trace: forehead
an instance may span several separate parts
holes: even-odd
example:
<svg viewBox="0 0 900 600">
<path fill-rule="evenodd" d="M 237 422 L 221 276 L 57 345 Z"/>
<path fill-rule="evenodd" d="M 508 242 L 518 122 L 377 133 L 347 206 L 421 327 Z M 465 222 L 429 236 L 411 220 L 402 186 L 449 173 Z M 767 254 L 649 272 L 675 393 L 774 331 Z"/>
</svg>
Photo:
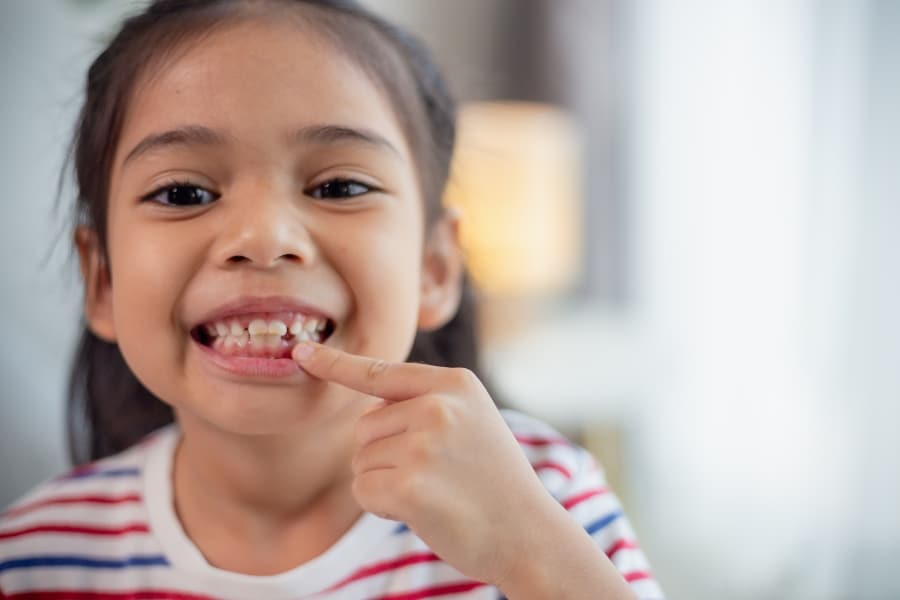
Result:
<svg viewBox="0 0 900 600">
<path fill-rule="evenodd" d="M 231 140 L 253 145 L 309 126 L 332 125 L 370 131 L 387 140 L 408 160 L 409 150 L 402 128 L 387 97 L 365 72 L 314 30 L 313 25 L 248 21 L 227 26 L 193 41 L 138 80 L 132 93 L 116 153 L 115 165 L 120 167 L 126 152 L 142 138 L 156 132 L 187 125 L 201 125 L 226 133 Z"/>
</svg>

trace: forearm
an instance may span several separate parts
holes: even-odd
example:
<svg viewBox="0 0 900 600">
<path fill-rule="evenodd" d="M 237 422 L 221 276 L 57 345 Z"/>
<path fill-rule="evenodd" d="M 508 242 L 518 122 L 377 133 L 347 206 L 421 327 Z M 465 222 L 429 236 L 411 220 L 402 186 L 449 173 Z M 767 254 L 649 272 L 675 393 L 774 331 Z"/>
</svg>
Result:
<svg viewBox="0 0 900 600">
<path fill-rule="evenodd" d="M 615 567 L 584 530 L 567 513 L 564 508 L 556 504 L 552 510 L 548 510 L 548 516 L 526 541 L 523 547 L 518 549 L 518 557 L 509 573 L 498 586 L 509 600 L 554 600 L 562 598 L 569 600 L 634 600 L 636 597 Z"/>
</svg>

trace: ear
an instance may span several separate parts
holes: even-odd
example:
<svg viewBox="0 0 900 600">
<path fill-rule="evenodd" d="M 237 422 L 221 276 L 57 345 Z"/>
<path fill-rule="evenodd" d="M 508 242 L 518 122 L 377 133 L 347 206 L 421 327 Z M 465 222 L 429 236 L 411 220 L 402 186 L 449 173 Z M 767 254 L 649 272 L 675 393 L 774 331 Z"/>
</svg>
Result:
<svg viewBox="0 0 900 600">
<path fill-rule="evenodd" d="M 454 210 L 447 210 L 441 218 L 434 224 L 426 241 L 423 256 L 421 291 L 418 324 L 419 330 L 432 331 L 443 326 L 453 318 L 459 306 L 462 291 L 463 255 L 459 243 L 459 216 Z"/>
<path fill-rule="evenodd" d="M 108 342 L 116 342 L 116 337 L 113 317 L 111 281 L 107 262 L 104 257 L 94 230 L 85 226 L 78 226 L 75 232 L 75 242 L 79 256 L 80 267 L 84 288 L 84 296 L 85 316 L 87 320 L 89 329 L 98 337 Z"/>
</svg>

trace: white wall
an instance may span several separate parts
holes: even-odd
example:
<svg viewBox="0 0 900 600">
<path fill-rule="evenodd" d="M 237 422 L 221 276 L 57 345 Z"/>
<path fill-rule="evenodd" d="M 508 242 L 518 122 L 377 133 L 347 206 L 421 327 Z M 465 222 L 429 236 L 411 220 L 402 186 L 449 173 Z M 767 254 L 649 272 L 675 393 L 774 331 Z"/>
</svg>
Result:
<svg viewBox="0 0 900 600">
<path fill-rule="evenodd" d="M 656 568 L 674 598 L 889 598 L 900 593 L 887 556 L 897 557 L 900 453 L 897 430 L 900 389 L 896 359 L 900 350 L 897 261 L 900 251 L 896 158 L 900 136 L 897 86 L 899 9 L 891 2 L 746 0 L 698 1 L 635 0 L 629 10 L 633 37 L 631 174 L 634 273 L 638 281 L 638 313 L 648 332 L 646 355 L 654 360 L 644 376 L 654 383 L 645 407 L 642 484 L 636 495 L 644 522 L 643 537 L 661 551 Z"/>
<path fill-rule="evenodd" d="M 850 550 L 843 569 L 863 598 L 900 597 L 900 584 L 896 576 L 896 564 L 900 551 L 900 426 L 900 315 L 900 235 L 900 171 L 897 164 L 900 122 L 900 3 L 883 0 L 872 0 L 866 47 L 867 51 L 863 130 L 865 143 L 860 154 L 860 186 L 852 200 L 855 216 L 851 231 L 850 276 L 844 291 L 844 316 L 836 383 L 837 391 L 848 409 L 847 427 L 853 437 L 852 470 L 847 482 L 852 488 L 852 506 L 846 520 Z"/>
<path fill-rule="evenodd" d="M 57 178 L 78 105 L 81 81 L 97 46 L 93 40 L 132 3 L 38 2 L 0 2 L 0 78 L 4 83 L 0 101 L 3 145 L 0 156 L 0 180 L 4 181 L 0 212 L 0 254 L 3 258 L 0 274 L 0 327 L 5 335 L 0 354 L 0 505 L 4 505 L 33 485 L 60 470 L 65 464 L 62 390 L 79 314 L 79 291 L 73 271 L 65 262 L 70 245 L 64 227 L 66 200 L 60 213 L 54 211 Z M 57 250 L 52 252 L 54 241 L 61 236 Z"/>
</svg>

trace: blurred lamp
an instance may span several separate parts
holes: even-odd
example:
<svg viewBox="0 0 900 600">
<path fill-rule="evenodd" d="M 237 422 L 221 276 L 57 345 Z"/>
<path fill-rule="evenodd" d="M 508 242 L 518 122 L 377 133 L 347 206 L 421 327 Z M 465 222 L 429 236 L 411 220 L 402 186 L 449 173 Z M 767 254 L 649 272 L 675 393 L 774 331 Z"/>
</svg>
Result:
<svg viewBox="0 0 900 600">
<path fill-rule="evenodd" d="M 579 271 L 581 200 L 580 144 L 573 120 L 563 111 L 550 105 L 521 102 L 483 102 L 463 105 L 460 110 L 457 146 L 445 199 L 447 205 L 461 212 L 460 235 L 469 270 L 478 288 L 489 297 L 541 297 L 563 292 L 575 281 Z"/>
</svg>

